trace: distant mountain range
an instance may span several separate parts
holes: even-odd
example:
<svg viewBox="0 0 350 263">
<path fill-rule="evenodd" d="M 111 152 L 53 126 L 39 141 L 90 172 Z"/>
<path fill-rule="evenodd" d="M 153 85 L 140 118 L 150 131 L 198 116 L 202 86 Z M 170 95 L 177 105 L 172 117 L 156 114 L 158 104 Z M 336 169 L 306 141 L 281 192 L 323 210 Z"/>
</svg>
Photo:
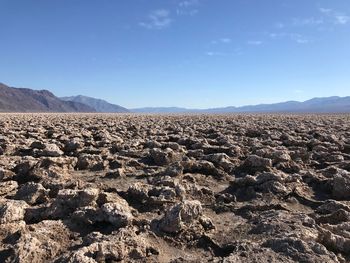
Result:
<svg viewBox="0 0 350 263">
<path fill-rule="evenodd" d="M 228 107 L 203 109 L 191 109 L 176 107 L 151 107 L 131 109 L 129 110 L 121 106 L 110 103 L 104 100 L 94 98 L 81 95 L 75 96 L 58 98 L 48 90 L 36 90 L 21 88 L 16 88 L 10 87 L 4 84 L 0 83 L 0 112 L 98 112 L 121 113 L 131 112 L 134 113 L 152 113 L 156 114 L 161 113 L 207 113 L 211 114 L 220 113 L 350 113 L 350 96 L 346 97 L 337 97 L 315 98 L 302 102 L 292 101 L 270 104 L 251 105 L 239 107 L 230 106 Z"/>
<path fill-rule="evenodd" d="M 70 101 L 75 102 L 82 103 L 89 106 L 93 108 L 98 112 L 111 113 L 124 113 L 129 112 L 129 110 L 123 107 L 118 105 L 112 104 L 104 100 L 80 95 L 77 96 L 66 97 L 62 97 L 59 99 L 66 101 Z"/>
<path fill-rule="evenodd" d="M 0 83 L 0 112 L 95 112 L 94 109 L 84 104 L 76 102 L 64 101 L 61 100 L 49 91 L 45 90 L 36 90 L 21 88 L 13 88 Z"/>
<path fill-rule="evenodd" d="M 142 108 L 138 108 L 130 109 L 131 112 L 136 113 L 176 113 L 196 112 L 204 111 L 206 110 L 200 110 L 183 108 L 179 107 L 146 107 Z"/>
<path fill-rule="evenodd" d="M 220 108 L 198 109 L 191 109 L 175 107 L 153 107 L 132 109 L 131 112 L 140 113 L 213 113 L 211 114 L 218 113 L 350 113 L 350 96 L 346 97 L 342 97 L 332 96 L 334 97 L 319 98 L 315 98 L 302 102 L 294 101 L 290 101 L 278 103 L 270 104 L 248 105 L 249 106 L 236 107 L 232 106 Z"/>
</svg>

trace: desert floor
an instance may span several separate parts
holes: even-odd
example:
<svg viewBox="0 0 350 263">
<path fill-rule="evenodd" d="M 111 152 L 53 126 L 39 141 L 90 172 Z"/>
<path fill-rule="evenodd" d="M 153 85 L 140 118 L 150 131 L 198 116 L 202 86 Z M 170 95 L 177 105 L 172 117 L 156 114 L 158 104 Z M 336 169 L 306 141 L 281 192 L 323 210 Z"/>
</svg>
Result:
<svg viewBox="0 0 350 263">
<path fill-rule="evenodd" d="M 350 140 L 350 115 L 144 115 L 92 114 L 0 114 L 0 262 L 223 262 L 350 262 Z"/>
</svg>

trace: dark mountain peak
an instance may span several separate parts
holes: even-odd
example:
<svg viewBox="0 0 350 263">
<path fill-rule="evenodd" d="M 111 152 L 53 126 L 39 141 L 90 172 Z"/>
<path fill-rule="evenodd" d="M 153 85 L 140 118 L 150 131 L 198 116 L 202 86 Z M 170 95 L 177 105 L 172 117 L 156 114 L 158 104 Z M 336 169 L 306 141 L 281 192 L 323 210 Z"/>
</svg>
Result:
<svg viewBox="0 0 350 263">
<path fill-rule="evenodd" d="M 93 108 L 81 103 L 74 103 L 63 101 L 58 98 L 51 92 L 47 90 L 34 90 L 26 88 L 13 88 L 1 83 L 0 86 L 0 111 L 3 112 L 96 112 Z"/>
<path fill-rule="evenodd" d="M 55 96 L 52 92 L 51 92 L 47 90 L 40 90 L 37 92 L 44 96 L 56 97 Z"/>
<path fill-rule="evenodd" d="M 65 101 L 70 101 L 82 103 L 88 105 L 93 108 L 98 112 L 113 113 L 124 113 L 129 112 L 129 110 L 123 107 L 118 105 L 112 104 L 102 99 L 95 98 L 82 95 L 76 95 L 78 96 L 64 97 L 60 98 Z"/>
</svg>

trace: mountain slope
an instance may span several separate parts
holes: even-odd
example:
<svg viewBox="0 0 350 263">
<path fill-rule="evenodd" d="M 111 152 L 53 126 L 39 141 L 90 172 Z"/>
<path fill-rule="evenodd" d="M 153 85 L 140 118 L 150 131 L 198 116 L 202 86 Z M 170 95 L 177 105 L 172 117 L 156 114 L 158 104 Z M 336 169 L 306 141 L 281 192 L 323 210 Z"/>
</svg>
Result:
<svg viewBox="0 0 350 263">
<path fill-rule="evenodd" d="M 144 107 L 146 108 L 141 108 L 131 109 L 131 112 L 138 113 L 176 113 L 189 112 L 196 111 L 190 109 L 175 107 Z"/>
<path fill-rule="evenodd" d="M 273 112 L 310 113 L 335 113 L 350 112 L 350 97 L 327 97 L 323 98 L 314 98 L 303 102 L 291 101 L 279 103 L 271 104 L 264 104 L 252 106 L 245 106 L 237 108 L 237 112 Z"/>
<path fill-rule="evenodd" d="M 124 113 L 129 112 L 129 110 L 125 108 L 118 105 L 112 104 L 104 100 L 80 95 L 76 96 L 68 97 L 64 97 L 60 98 L 65 101 L 70 101 L 82 103 L 87 105 L 93 108 L 98 112 L 120 113 Z"/>
<path fill-rule="evenodd" d="M 96 112 L 93 108 L 81 103 L 69 102 L 63 101 L 50 92 L 46 90 L 36 90 L 21 88 L 16 88 L 10 87 L 0 83 L 0 112 Z"/>
<path fill-rule="evenodd" d="M 132 109 L 131 112 L 144 113 L 253 113 L 257 112 L 266 113 L 274 113 L 272 112 L 281 113 L 350 113 L 350 96 L 346 97 L 335 97 L 318 98 L 314 98 L 303 102 L 293 101 L 282 102 L 280 103 L 269 104 L 249 105 L 240 107 L 236 107 L 232 106 L 221 108 L 199 109 L 191 109 L 172 107 L 164 107 L 142 108 Z"/>
</svg>

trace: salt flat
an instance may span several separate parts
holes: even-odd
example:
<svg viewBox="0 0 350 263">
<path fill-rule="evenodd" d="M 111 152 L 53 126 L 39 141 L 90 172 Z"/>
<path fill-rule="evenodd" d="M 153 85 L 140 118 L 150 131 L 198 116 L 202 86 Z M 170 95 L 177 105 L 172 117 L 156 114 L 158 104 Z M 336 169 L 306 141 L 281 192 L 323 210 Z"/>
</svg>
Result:
<svg viewBox="0 0 350 263">
<path fill-rule="evenodd" d="M 258 262 L 346 262 L 350 260 L 350 115 L 160 115 L 76 114 L 0 114 L 0 262 Z"/>
</svg>

